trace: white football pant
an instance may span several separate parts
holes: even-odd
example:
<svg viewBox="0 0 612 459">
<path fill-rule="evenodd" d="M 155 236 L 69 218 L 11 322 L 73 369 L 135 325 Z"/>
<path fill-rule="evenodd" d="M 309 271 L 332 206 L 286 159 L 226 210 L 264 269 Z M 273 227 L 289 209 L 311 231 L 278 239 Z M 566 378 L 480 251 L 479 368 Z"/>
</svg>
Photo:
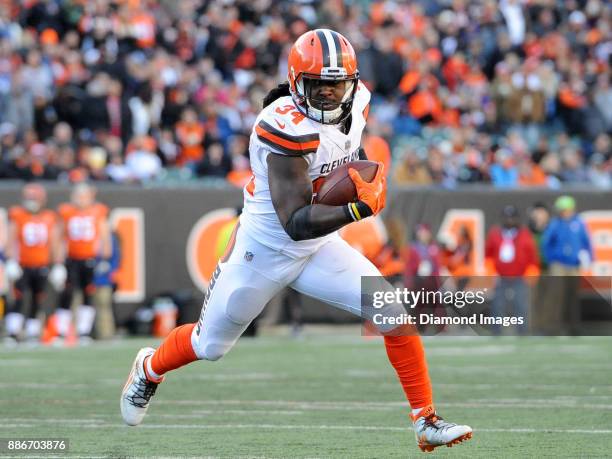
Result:
<svg viewBox="0 0 612 459">
<path fill-rule="evenodd" d="M 366 258 L 338 236 L 324 245 L 315 253 L 308 257 L 295 259 L 263 245 L 251 238 L 243 228 L 238 228 L 234 246 L 225 262 L 220 262 L 211 280 L 204 302 L 200 319 L 194 328 L 191 339 L 194 350 L 199 359 L 217 360 L 229 351 L 249 325 L 262 311 L 267 303 L 287 285 L 304 294 L 321 300 L 331 305 L 359 316 L 363 316 L 361 305 L 361 276 L 380 276 L 378 269 Z M 375 311 L 384 315 L 397 315 L 405 311 L 399 305 L 391 305 Z M 380 277 L 381 289 L 387 290 L 393 288 Z M 395 326 L 380 326 L 380 331 L 390 331 Z"/>
</svg>

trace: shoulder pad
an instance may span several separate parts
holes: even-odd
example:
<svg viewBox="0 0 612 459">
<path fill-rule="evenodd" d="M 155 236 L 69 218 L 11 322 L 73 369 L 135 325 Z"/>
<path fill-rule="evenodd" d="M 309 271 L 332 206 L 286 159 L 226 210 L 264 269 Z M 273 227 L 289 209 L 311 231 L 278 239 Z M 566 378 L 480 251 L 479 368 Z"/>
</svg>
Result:
<svg viewBox="0 0 612 459">
<path fill-rule="evenodd" d="M 9 209 L 9 218 L 13 220 L 17 220 L 24 216 L 26 212 L 25 211 L 24 209 L 18 206 L 14 206 Z"/>
<path fill-rule="evenodd" d="M 105 204 L 101 203 L 96 203 L 95 205 L 94 203 L 94 208 L 97 214 L 101 217 L 105 217 L 108 215 L 109 211 L 108 207 Z"/>
<path fill-rule="evenodd" d="M 254 129 L 259 141 L 265 144 L 274 152 L 294 156 L 299 156 L 317 152 L 319 144 L 319 134 L 313 123 L 298 110 L 291 98 L 287 96 L 278 99 L 263 110 L 256 123 Z"/>
</svg>

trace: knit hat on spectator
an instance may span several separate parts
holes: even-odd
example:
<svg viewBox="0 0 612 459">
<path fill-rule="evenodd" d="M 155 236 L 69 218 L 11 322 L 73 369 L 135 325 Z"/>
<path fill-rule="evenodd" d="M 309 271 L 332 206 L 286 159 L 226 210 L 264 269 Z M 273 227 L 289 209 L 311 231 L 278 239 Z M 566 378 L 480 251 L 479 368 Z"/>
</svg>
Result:
<svg viewBox="0 0 612 459">
<path fill-rule="evenodd" d="M 555 204 L 555 209 L 558 211 L 574 210 L 576 206 L 575 203 L 575 199 L 572 197 L 567 195 L 563 195 L 556 199 Z"/>
</svg>

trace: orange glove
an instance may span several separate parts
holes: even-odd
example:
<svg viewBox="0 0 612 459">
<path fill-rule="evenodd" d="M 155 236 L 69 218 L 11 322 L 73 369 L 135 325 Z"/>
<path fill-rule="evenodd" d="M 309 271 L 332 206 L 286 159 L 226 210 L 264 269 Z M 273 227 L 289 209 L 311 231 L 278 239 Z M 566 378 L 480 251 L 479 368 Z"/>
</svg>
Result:
<svg viewBox="0 0 612 459">
<path fill-rule="evenodd" d="M 356 206 L 352 209 L 356 215 L 358 220 L 371 215 L 376 215 L 382 211 L 386 203 L 386 177 L 384 173 L 384 166 L 382 162 L 378 162 L 378 168 L 375 176 L 371 182 L 364 181 L 356 169 L 349 168 L 348 174 L 356 187 L 358 199 Z M 363 215 L 364 206 L 359 204 L 365 204 L 366 210 L 366 215 Z"/>
</svg>

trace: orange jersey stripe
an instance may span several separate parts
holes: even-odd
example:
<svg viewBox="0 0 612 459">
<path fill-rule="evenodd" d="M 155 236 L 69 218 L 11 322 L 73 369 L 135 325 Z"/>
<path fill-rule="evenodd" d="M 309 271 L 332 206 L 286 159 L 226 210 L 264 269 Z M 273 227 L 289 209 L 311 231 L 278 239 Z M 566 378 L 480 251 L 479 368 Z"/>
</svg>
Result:
<svg viewBox="0 0 612 459">
<path fill-rule="evenodd" d="M 292 155 L 302 155 L 316 152 L 320 143 L 318 134 L 299 136 L 290 136 L 275 129 L 262 120 L 255 128 L 257 135 L 261 141 L 271 146 L 276 148 L 282 152 Z"/>
<path fill-rule="evenodd" d="M 249 181 L 246 186 L 246 191 L 252 196 L 254 196 L 255 186 L 255 179 L 254 174 Z"/>
<path fill-rule="evenodd" d="M 370 107 L 370 106 L 369 102 L 364 109 L 362 113 L 365 120 L 367 121 L 368 116 Z"/>
<path fill-rule="evenodd" d="M 230 240 L 223 255 L 220 260 L 220 262 L 226 262 L 230 257 L 233 251 L 235 245 L 237 232 L 239 228 L 241 222 L 237 221 L 236 225 L 231 235 Z"/>
</svg>

